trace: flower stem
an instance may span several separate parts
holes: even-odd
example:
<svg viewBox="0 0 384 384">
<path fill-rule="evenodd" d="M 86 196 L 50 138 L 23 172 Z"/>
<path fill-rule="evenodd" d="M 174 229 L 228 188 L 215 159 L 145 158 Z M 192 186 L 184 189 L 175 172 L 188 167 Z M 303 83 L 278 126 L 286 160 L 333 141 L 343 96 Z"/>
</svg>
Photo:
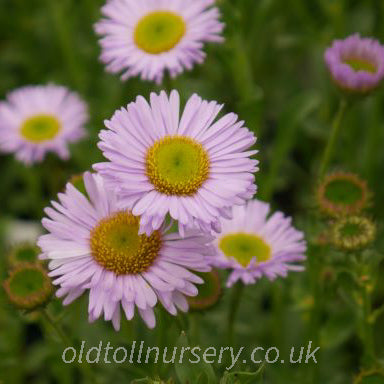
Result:
<svg viewBox="0 0 384 384">
<path fill-rule="evenodd" d="M 345 99 L 341 99 L 339 105 L 337 112 L 333 120 L 332 125 L 332 129 L 331 134 L 328 140 L 327 145 L 324 152 L 320 167 L 319 176 L 323 177 L 329 165 L 331 158 L 332 153 L 340 131 L 341 126 L 341 122 L 346 110 L 347 105 L 347 101 Z"/>
<path fill-rule="evenodd" d="M 367 287 L 363 286 L 363 333 L 364 355 L 364 359 L 367 363 L 371 362 L 375 360 L 374 343 L 374 339 L 372 323 L 370 320 L 371 312 L 371 299 Z"/>
<path fill-rule="evenodd" d="M 71 346 L 73 344 L 63 329 L 53 317 L 46 308 L 41 310 L 41 314 L 46 323 L 50 324 L 50 325 L 55 331 L 58 336 L 62 340 L 63 344 Z M 75 359 L 75 363 L 85 378 L 89 379 L 89 382 L 96 383 L 96 384 L 100 383 L 99 378 L 95 375 L 87 361 L 85 361 L 82 363 Z"/>
<path fill-rule="evenodd" d="M 77 55 L 73 45 L 75 40 L 72 38 L 71 27 L 68 20 L 68 15 L 64 12 L 66 11 L 64 2 L 47 0 L 56 33 L 59 46 L 61 50 L 61 53 L 69 72 L 69 74 L 73 83 L 79 91 L 84 91 L 85 85 L 84 73 L 83 72 L 80 63 L 81 58 Z"/>
<path fill-rule="evenodd" d="M 234 287 L 232 293 L 229 309 L 228 316 L 228 331 L 227 329 L 228 341 L 229 345 L 233 345 L 234 339 L 234 325 L 242 296 L 244 289 L 244 285 L 242 282 L 238 282 Z"/>
<path fill-rule="evenodd" d="M 55 320 L 45 307 L 41 312 L 42 315 L 46 322 L 50 324 L 64 344 L 69 345 L 71 344 L 69 337 L 67 336 L 62 328 Z"/>
</svg>

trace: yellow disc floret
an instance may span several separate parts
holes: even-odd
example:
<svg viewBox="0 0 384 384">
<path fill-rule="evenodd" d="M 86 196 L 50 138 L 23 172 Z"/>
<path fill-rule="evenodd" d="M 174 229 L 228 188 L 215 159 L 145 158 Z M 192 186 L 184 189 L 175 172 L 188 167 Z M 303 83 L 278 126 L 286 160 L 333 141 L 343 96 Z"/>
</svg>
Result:
<svg viewBox="0 0 384 384">
<path fill-rule="evenodd" d="M 194 195 L 207 179 L 209 175 L 209 158 L 207 153 L 201 144 L 190 138 L 182 136 L 167 136 L 159 140 L 148 150 L 146 157 L 146 172 L 149 179 L 157 191 L 168 195 L 189 196 Z"/>
<path fill-rule="evenodd" d="M 120 211 L 108 217 L 101 220 L 95 228 L 91 231 L 90 244 L 93 257 L 95 261 L 106 269 L 119 275 L 132 274 L 138 274 L 144 272 L 151 266 L 158 255 L 162 244 L 161 235 L 159 231 L 153 232 L 150 236 L 138 234 L 139 228 L 139 218 L 134 216 L 128 211 Z"/>
<path fill-rule="evenodd" d="M 220 239 L 219 246 L 220 250 L 229 258 L 234 258 L 238 263 L 246 268 L 254 257 L 258 263 L 269 261 L 272 255 L 270 246 L 260 237 L 256 234 L 242 233 L 226 234 Z"/>
<path fill-rule="evenodd" d="M 179 43 L 179 42 L 185 34 L 186 30 L 186 25 L 182 17 L 173 12 L 167 11 L 155 11 L 157 12 L 152 12 L 144 16 L 138 23 L 134 32 L 134 40 L 137 46 L 147 53 L 154 54 L 159 54 L 170 50 Z"/>
<path fill-rule="evenodd" d="M 345 60 L 344 59 L 344 63 L 350 66 L 353 70 L 357 72 L 360 71 L 368 72 L 373 74 L 377 72 L 376 64 L 366 59 L 356 58 L 350 58 Z"/>
<path fill-rule="evenodd" d="M 29 141 L 36 143 L 40 143 L 46 141 L 52 140 L 56 137 L 59 132 L 61 128 L 61 124 L 55 116 L 41 114 L 29 118 L 25 120 L 21 127 L 20 131 L 22 136 Z"/>
</svg>

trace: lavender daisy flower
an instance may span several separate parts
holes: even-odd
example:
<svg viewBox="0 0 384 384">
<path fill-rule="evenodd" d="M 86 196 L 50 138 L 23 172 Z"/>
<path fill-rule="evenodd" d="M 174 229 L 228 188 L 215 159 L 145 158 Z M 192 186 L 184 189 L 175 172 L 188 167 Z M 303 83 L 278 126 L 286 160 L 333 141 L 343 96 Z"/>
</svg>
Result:
<svg viewBox="0 0 384 384">
<path fill-rule="evenodd" d="M 365 93 L 377 87 L 384 77 L 384 48 L 377 40 L 370 38 L 362 38 L 358 33 L 348 37 L 344 40 L 335 40 L 332 45 L 325 51 L 325 60 L 331 75 L 336 84 L 343 89 L 350 92 Z"/>
<path fill-rule="evenodd" d="M 52 282 L 60 287 L 57 292 L 58 297 L 66 296 L 63 303 L 67 305 L 89 290 L 89 305 L 88 310 L 90 323 L 104 314 L 104 320 L 111 320 L 116 330 L 120 327 L 120 310 L 122 306 L 128 320 L 133 319 L 136 307 L 144 322 L 152 329 L 155 325 L 154 308 L 158 301 L 174 316 L 177 312 L 177 308 L 187 312 L 188 306 L 185 296 L 196 296 L 198 291 L 194 284 L 204 283 L 201 278 L 193 274 L 190 270 L 203 272 L 210 270 L 207 257 L 213 253 L 212 238 L 198 233 L 191 233 L 182 239 L 176 233 L 167 233 L 167 228 L 163 225 L 149 236 L 138 234 L 138 218 L 132 215 L 129 211 L 120 209 L 115 194 L 107 190 L 101 176 L 85 172 L 84 181 L 89 200 L 71 184 L 67 184 L 66 191 L 58 195 L 60 203 L 52 202 L 53 208 L 46 208 L 47 217 L 41 222 L 50 233 L 40 237 L 38 243 L 43 252 L 40 258 L 49 260 L 50 276 L 56 279 Z"/>
<path fill-rule="evenodd" d="M 103 176 L 112 189 L 116 189 L 124 207 L 131 209 L 134 215 L 140 216 L 140 232 L 149 234 L 160 228 L 168 212 L 173 219 L 179 220 L 179 231 L 182 235 L 187 228 L 200 228 L 203 232 L 220 231 L 220 217 L 230 218 L 232 206 L 244 204 L 256 191 L 253 172 L 257 171 L 257 161 L 248 158 L 258 151 L 246 150 L 255 143 L 256 138 L 238 119 L 237 115 L 230 113 L 214 122 L 222 106 L 213 101 L 207 102 L 195 94 L 188 101 L 180 119 L 179 113 L 180 103 L 178 91 L 172 91 L 169 99 L 164 91 L 158 95 L 151 93 L 150 105 L 141 97 L 115 113 L 111 120 L 104 122 L 109 129 L 101 131 L 99 147 L 110 162 L 95 164 L 94 168 Z"/>
<path fill-rule="evenodd" d="M 215 242 L 218 253 L 213 259 L 213 265 L 222 269 L 233 269 L 226 286 L 230 287 L 239 280 L 246 284 L 253 284 L 260 278 L 264 276 L 272 280 L 279 276 L 285 277 L 289 271 L 301 271 L 305 267 L 293 263 L 305 260 L 306 243 L 302 232 L 296 230 L 291 224 L 291 218 L 286 217 L 279 211 L 268 217 L 270 209 L 269 204 L 256 200 L 248 202 L 246 206 L 235 207 L 232 220 L 223 220 L 223 232 L 217 236 Z"/>
<path fill-rule="evenodd" d="M 160 83 L 166 69 L 173 78 L 185 69 L 191 69 L 195 63 L 202 63 L 206 57 L 203 48 L 204 42 L 220 42 L 224 39 L 220 35 L 224 26 L 219 20 L 219 11 L 216 7 L 212 7 L 214 0 L 166 0 L 162 1 L 144 0 L 109 0 L 101 10 L 105 18 L 98 22 L 95 27 L 96 32 L 103 37 L 100 41 L 102 49 L 101 59 L 107 66 L 107 71 L 114 73 L 123 72 L 122 76 L 123 80 L 139 75 L 143 79 Z"/>
<path fill-rule="evenodd" d="M 0 150 L 6 153 L 15 153 L 16 158 L 26 164 L 30 164 L 42 161 L 47 152 L 55 152 L 63 159 L 69 158 L 68 143 L 77 141 L 85 135 L 84 125 L 88 118 L 86 104 L 74 93 L 62 86 L 48 85 L 46 86 L 28 86 L 12 91 L 4 102 L 0 102 Z"/>
</svg>

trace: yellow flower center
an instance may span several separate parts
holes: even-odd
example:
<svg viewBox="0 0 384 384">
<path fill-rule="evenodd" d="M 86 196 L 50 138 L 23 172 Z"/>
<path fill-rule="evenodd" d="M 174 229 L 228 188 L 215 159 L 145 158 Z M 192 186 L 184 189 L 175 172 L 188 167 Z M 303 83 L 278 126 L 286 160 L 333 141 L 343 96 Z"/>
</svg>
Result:
<svg viewBox="0 0 384 384">
<path fill-rule="evenodd" d="M 196 193 L 209 176 L 209 158 L 207 153 L 201 144 L 190 138 L 181 136 L 167 136 L 155 142 L 148 151 L 146 157 L 146 172 L 149 179 L 157 191 L 169 195 L 190 196 Z"/>
<path fill-rule="evenodd" d="M 27 118 L 21 127 L 21 133 L 23 137 L 32 142 L 38 143 L 54 139 L 60 130 L 61 128 L 61 124 L 55 116 L 42 114 Z"/>
<path fill-rule="evenodd" d="M 138 234 L 139 228 L 139 218 L 134 216 L 129 211 L 119 211 L 111 216 L 101 220 L 95 228 L 91 231 L 90 242 L 92 256 L 96 262 L 106 269 L 119 275 L 132 274 L 138 274 L 144 272 L 151 266 L 158 255 L 162 245 L 161 235 L 159 231 L 155 231 L 149 236 Z"/>
<path fill-rule="evenodd" d="M 173 12 L 167 11 L 155 11 L 144 16 L 138 23 L 134 32 L 134 40 L 137 46 L 147 53 L 154 54 L 159 54 L 170 50 L 179 43 L 179 42 L 185 34 L 186 30 L 186 25 L 182 17 Z"/>
<path fill-rule="evenodd" d="M 247 267 L 252 259 L 256 258 L 257 262 L 264 262 L 270 260 L 271 256 L 271 248 L 262 238 L 254 234 L 242 233 L 235 233 L 233 234 L 229 234 L 222 237 L 219 243 L 220 250 L 229 258 L 233 258 L 244 267 Z"/>
<path fill-rule="evenodd" d="M 377 69 L 375 64 L 366 59 L 356 58 L 351 58 L 344 60 L 344 63 L 349 65 L 354 71 L 363 71 L 371 73 L 376 73 Z"/>
</svg>

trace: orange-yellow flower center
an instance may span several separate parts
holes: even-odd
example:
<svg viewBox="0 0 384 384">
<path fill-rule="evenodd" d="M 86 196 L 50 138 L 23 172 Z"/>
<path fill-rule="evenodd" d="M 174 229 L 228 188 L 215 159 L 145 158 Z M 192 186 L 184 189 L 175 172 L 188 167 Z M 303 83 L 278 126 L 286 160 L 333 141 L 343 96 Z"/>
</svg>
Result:
<svg viewBox="0 0 384 384">
<path fill-rule="evenodd" d="M 189 196 L 194 195 L 207 179 L 209 175 L 209 166 L 210 164 L 208 154 L 201 144 L 191 138 L 182 136 L 167 136 L 155 142 L 153 146 L 148 150 L 146 157 L 146 172 L 149 179 L 157 191 L 168 195 Z"/>
<path fill-rule="evenodd" d="M 158 231 L 153 232 L 150 236 L 138 234 L 139 228 L 139 218 L 135 217 L 128 211 L 119 211 L 109 217 L 102 219 L 95 228 L 91 231 L 90 242 L 91 249 L 94 260 L 106 269 L 119 275 L 132 274 L 138 274 L 146 271 L 153 263 L 158 255 L 162 245 L 161 233 Z"/>
</svg>

